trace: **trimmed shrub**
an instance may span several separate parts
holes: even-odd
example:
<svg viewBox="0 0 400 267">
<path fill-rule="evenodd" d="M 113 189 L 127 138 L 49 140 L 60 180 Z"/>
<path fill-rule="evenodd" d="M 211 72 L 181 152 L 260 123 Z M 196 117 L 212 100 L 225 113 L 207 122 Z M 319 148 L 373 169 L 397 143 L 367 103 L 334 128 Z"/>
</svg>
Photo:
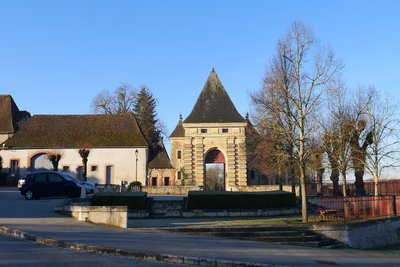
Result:
<svg viewBox="0 0 400 267">
<path fill-rule="evenodd" d="M 128 206 L 128 209 L 145 209 L 147 197 L 147 192 L 123 192 L 119 193 L 115 192 L 100 192 L 95 194 L 92 198 L 91 205 L 94 206 Z"/>
<path fill-rule="evenodd" d="M 228 192 L 194 191 L 190 191 L 188 194 L 188 209 L 219 209 L 217 210 L 225 209 L 258 209 L 281 208 L 286 208 L 295 207 L 296 203 L 296 198 L 293 193 L 282 191 L 260 192 Z"/>
</svg>

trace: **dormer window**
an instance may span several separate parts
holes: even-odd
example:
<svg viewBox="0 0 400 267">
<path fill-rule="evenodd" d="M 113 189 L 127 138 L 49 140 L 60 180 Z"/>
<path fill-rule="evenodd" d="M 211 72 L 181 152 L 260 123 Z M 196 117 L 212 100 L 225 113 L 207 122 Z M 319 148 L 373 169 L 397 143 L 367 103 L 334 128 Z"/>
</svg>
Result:
<svg viewBox="0 0 400 267">
<path fill-rule="evenodd" d="M 206 134 L 207 133 L 207 129 L 201 129 L 200 131 L 202 134 Z"/>
</svg>

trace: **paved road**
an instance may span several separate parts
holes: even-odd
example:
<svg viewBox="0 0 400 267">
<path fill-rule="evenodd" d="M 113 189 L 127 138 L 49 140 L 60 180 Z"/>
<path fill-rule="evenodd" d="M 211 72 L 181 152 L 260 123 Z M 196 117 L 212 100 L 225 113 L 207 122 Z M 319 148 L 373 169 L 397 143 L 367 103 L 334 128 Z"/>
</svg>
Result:
<svg viewBox="0 0 400 267">
<path fill-rule="evenodd" d="M 0 191 L 0 224 L 42 236 L 46 236 L 58 239 L 87 244 L 149 252 L 188 256 L 273 264 L 297 266 L 325 266 L 329 265 L 348 266 L 400 266 L 400 257 L 380 254 L 373 252 L 367 252 L 349 249 L 339 250 L 320 249 L 292 246 L 287 246 L 251 241 L 246 241 L 204 236 L 197 236 L 175 233 L 156 232 L 131 229 L 119 229 L 79 222 L 67 217 L 56 214 L 52 211 L 52 207 L 60 202 L 60 199 L 48 199 L 36 201 L 27 201 L 16 192 L 4 192 Z"/>
<path fill-rule="evenodd" d="M 165 264 L 144 262 L 122 257 L 115 257 L 104 255 L 98 255 L 72 251 L 64 249 L 40 245 L 35 243 L 6 236 L 0 234 L 0 266 L 27 267 L 35 267 L 39 266 L 44 267 L 55 267 L 59 266 L 66 267 L 91 266 L 102 267 L 109 267 L 113 266 L 118 267 L 130 266 L 141 267 L 170 267 L 173 265 Z"/>
</svg>

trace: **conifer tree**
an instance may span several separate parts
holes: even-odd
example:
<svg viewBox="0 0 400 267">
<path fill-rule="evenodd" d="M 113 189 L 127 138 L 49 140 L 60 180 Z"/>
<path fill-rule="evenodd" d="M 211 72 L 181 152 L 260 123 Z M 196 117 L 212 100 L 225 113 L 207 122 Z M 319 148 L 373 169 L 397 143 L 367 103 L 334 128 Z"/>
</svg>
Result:
<svg viewBox="0 0 400 267">
<path fill-rule="evenodd" d="M 148 141 L 151 148 L 157 147 L 156 146 L 160 140 L 161 130 L 158 126 L 158 122 L 156 110 L 156 106 L 157 102 L 150 91 L 147 87 L 143 86 L 140 90 L 137 96 L 136 102 L 133 110 L 135 115 L 142 130 Z"/>
</svg>

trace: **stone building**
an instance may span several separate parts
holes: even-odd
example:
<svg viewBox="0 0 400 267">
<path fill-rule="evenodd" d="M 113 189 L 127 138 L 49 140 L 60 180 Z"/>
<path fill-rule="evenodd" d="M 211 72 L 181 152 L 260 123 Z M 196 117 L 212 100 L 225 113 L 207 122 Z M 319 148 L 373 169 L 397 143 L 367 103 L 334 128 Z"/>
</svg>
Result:
<svg viewBox="0 0 400 267">
<path fill-rule="evenodd" d="M 247 125 L 247 120 L 240 115 L 229 97 L 216 73 L 213 68 L 210 74 L 199 97 L 193 109 L 189 115 L 185 120 L 181 117 L 176 127 L 170 136 L 171 154 L 172 165 L 175 167 L 177 180 L 185 179 L 179 184 L 192 185 L 211 190 L 236 190 L 238 187 L 247 185 L 246 129 Z"/>
<path fill-rule="evenodd" d="M 85 148 L 90 150 L 88 161 L 87 178 L 89 182 L 101 184 L 119 184 L 123 181 L 131 182 L 137 181 L 144 185 L 146 181 L 149 147 L 147 141 L 139 127 L 134 115 L 130 114 L 121 115 L 36 115 L 32 117 L 10 138 L 0 144 L 0 155 L 3 159 L 3 172 L 7 172 L 14 180 L 23 177 L 29 172 L 34 172 L 39 170 L 54 169 L 48 157 L 49 154 L 61 154 L 58 169 L 82 180 L 83 167 L 82 159 L 79 153 L 79 149 Z"/>
<path fill-rule="evenodd" d="M 13 135 L 30 117 L 30 113 L 26 111 L 20 111 L 18 107 L 14 101 L 11 95 L 0 95 L 0 143 L 2 143 Z"/>
</svg>

